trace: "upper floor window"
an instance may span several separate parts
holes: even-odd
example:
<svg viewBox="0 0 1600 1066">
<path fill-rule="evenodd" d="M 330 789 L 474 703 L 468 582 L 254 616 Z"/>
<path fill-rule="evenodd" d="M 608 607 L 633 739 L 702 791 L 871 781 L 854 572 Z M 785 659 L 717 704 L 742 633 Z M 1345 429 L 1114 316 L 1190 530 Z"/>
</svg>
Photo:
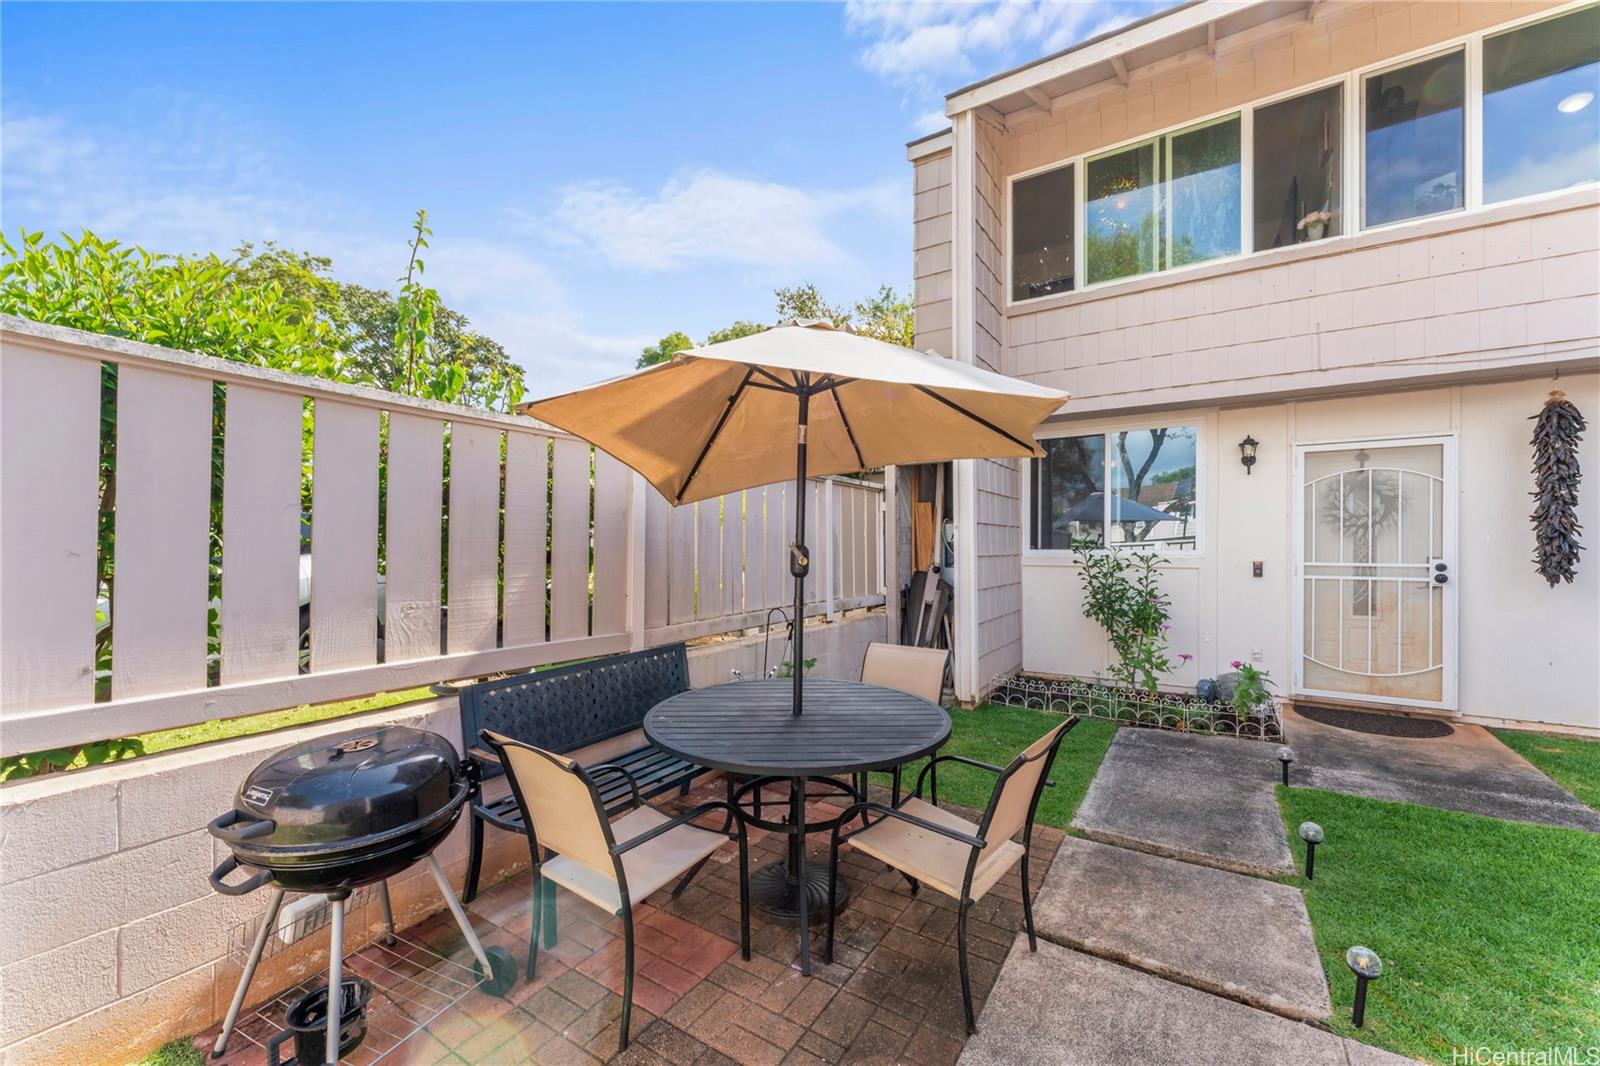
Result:
<svg viewBox="0 0 1600 1066">
<path fill-rule="evenodd" d="M 1241 195 L 1240 118 L 1236 114 L 1090 158 L 1086 168 L 1086 258 L 1090 283 L 1156 271 L 1238 253 L 1240 246 Z"/>
<path fill-rule="evenodd" d="M 1364 181 L 1365 225 L 1372 226 L 1454 210 L 1464 205 L 1465 129 L 1465 53 L 1459 50 L 1365 78 L 1365 104 Z"/>
<path fill-rule="evenodd" d="M 1030 548 L 1064 550 L 1086 545 L 1097 547 L 1130 545 L 1193 551 L 1199 526 L 1197 495 L 1197 432 L 1195 426 L 1167 426 L 1042 440 L 1045 458 L 1032 460 L 1030 491 Z"/>
<path fill-rule="evenodd" d="M 1483 201 L 1488 203 L 1560 189 L 1579 183 L 1600 180 L 1600 18 L 1600 7 L 1590 7 L 1485 38 L 1483 48 Z"/>
<path fill-rule="evenodd" d="M 1017 180 L 1012 186 L 1012 219 L 1014 231 L 1011 270 L 1011 299 L 1017 301 L 1074 289 L 1074 167 L 1067 166 Z"/>
<path fill-rule="evenodd" d="M 1341 234 L 1342 228 L 1340 177 L 1342 165 L 1342 86 L 1335 85 L 1255 109 L 1253 117 L 1253 249 L 1258 251 Z"/>
</svg>

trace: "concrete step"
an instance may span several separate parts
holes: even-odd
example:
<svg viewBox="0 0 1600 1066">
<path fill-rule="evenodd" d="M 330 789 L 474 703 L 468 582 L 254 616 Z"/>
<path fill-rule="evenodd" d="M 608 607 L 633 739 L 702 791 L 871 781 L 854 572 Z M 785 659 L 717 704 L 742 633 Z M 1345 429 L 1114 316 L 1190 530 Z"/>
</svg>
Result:
<svg viewBox="0 0 1600 1066">
<path fill-rule="evenodd" d="M 1325 1030 L 1165 980 L 1125 966 L 1042 941 L 1036 954 L 1029 952 L 1025 935 L 1018 935 L 980 1018 L 978 1034 L 969 1040 L 958 1062 L 964 1066 L 1129 1066 L 1133 1064 L 1226 1063 L 1230 1066 L 1406 1066 L 1411 1060 L 1337 1036 Z"/>
<path fill-rule="evenodd" d="M 1332 1015 L 1329 991 L 1317 952 L 1302 893 L 1296 887 L 1086 840 L 1068 837 L 1057 852 L 1035 903 L 1035 921 L 1039 937 L 1294 1020 L 1323 1021 Z"/>
<path fill-rule="evenodd" d="M 1093 840 L 1254 876 L 1279 877 L 1296 872 L 1272 786 L 1280 771 L 1273 745 L 1261 742 L 1126 728 L 1118 731 L 1073 821 L 1072 826 Z"/>
</svg>

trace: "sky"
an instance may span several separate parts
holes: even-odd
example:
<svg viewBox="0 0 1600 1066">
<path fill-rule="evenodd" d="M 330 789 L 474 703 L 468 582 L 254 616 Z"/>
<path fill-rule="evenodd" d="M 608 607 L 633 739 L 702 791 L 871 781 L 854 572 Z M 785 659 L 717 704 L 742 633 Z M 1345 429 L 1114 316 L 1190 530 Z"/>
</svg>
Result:
<svg viewBox="0 0 1600 1066">
<path fill-rule="evenodd" d="M 886 284 L 910 290 L 912 198 L 904 142 L 945 126 L 943 94 L 1160 8 L 1153 0 L 1016 1 L 995 3 L 443 4 L 41 4 L 8 2 L 0 7 L 0 222 L 5 230 L 92 231 L 162 252 L 207 253 L 265 241 L 332 257 L 336 277 L 391 289 L 404 267 L 411 218 L 426 207 L 434 233 L 425 280 L 527 368 L 529 396 L 548 395 L 628 370 L 642 347 L 674 329 L 698 339 L 736 319 L 773 320 L 772 288 L 813 281 L 831 301 L 853 303 Z"/>
</svg>

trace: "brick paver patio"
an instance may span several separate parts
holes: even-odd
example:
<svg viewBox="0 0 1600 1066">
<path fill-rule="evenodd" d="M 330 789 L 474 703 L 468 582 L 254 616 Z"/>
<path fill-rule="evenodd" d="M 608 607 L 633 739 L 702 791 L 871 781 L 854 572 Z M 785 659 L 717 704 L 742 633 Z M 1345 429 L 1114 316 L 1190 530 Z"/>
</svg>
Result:
<svg viewBox="0 0 1600 1066">
<path fill-rule="evenodd" d="M 738 852 L 730 842 L 676 900 L 665 889 L 636 907 L 636 975 L 631 1048 L 617 1057 L 623 964 L 620 919 L 606 919 L 596 908 L 563 891 L 558 902 L 559 943 L 540 952 L 538 977 L 531 984 L 522 977 L 531 922 L 529 875 L 488 887 L 469 908 L 484 943 L 508 946 L 519 962 L 519 983 L 502 999 L 474 992 L 381 1058 L 384 1063 L 641 1063 L 652 1064 L 905 1063 L 944 1066 L 955 1062 L 965 1041 L 955 943 L 956 910 L 953 901 L 930 890 L 913 897 L 899 873 L 846 850 L 840 871 L 851 880 L 854 895 L 839 916 L 835 962 L 821 962 L 822 926 L 814 926 L 812 977 L 798 973 L 798 939 L 794 928 L 770 924 L 752 913 L 752 959 L 738 957 Z M 1015 868 L 973 910 L 968 924 L 975 1006 L 980 1010 L 1023 920 L 1019 874 Z M 458 931 L 445 913 L 406 934 L 470 962 Z M 1035 828 L 1032 873 L 1035 893 L 1062 839 L 1059 830 Z M 751 831 L 752 870 L 782 855 L 782 836 Z M 257 1049 L 241 1047 L 225 1060 L 231 1066 L 264 1062 Z M 676 803 L 686 805 L 724 796 L 719 781 Z M 811 861 L 826 862 L 826 834 L 811 837 Z M 363 1062 L 384 1048 L 369 1043 L 356 1053 Z M 824 817 L 832 808 L 814 803 L 813 817 Z M 209 1050 L 215 1029 L 195 1040 Z"/>
</svg>

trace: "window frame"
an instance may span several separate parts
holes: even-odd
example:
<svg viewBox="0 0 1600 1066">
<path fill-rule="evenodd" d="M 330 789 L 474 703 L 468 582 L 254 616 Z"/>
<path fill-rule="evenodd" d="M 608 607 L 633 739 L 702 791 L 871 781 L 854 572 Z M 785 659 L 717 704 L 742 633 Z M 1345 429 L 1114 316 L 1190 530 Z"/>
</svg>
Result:
<svg viewBox="0 0 1600 1066">
<path fill-rule="evenodd" d="M 1035 437 L 1037 441 L 1098 435 L 1103 438 L 1103 536 L 1107 538 L 1093 553 L 1100 554 L 1116 551 L 1152 551 L 1177 564 L 1205 558 L 1209 503 L 1206 497 L 1209 432 L 1209 417 L 1204 413 L 1179 411 L 1168 417 L 1132 417 L 1075 426 L 1041 426 Z M 1193 521 L 1194 545 L 1190 548 L 1180 548 L 1159 544 L 1127 543 L 1109 544 L 1111 502 L 1115 492 L 1112 464 L 1115 453 L 1110 439 L 1115 433 L 1163 428 L 1181 427 L 1194 429 L 1195 475 L 1194 492 L 1196 515 Z M 1029 467 L 1021 473 L 1020 522 L 1024 532 L 1020 554 L 1025 560 L 1069 562 L 1075 557 L 1072 549 L 1032 547 L 1032 513 L 1034 492 L 1033 459 L 1028 459 Z"/>
<path fill-rule="evenodd" d="M 1336 85 L 1341 85 L 1341 234 L 1321 239 L 1336 242 L 1368 233 L 1383 233 L 1479 211 L 1564 195 L 1569 189 L 1545 191 L 1484 204 L 1483 193 L 1483 40 L 1599 5 L 1597 0 L 1573 1 L 1516 18 L 1341 73 L 1247 101 L 1008 175 L 1004 185 L 1005 272 L 1004 309 L 1032 308 L 1050 300 L 1113 289 L 1118 286 L 1278 253 L 1283 249 L 1253 250 L 1254 119 L 1256 109 Z M 1190 264 L 1089 283 L 1086 243 L 1087 161 L 1235 115 L 1240 117 L 1241 211 L 1240 253 Z M 1365 78 L 1456 51 L 1464 52 L 1465 99 L 1464 103 L 1463 206 L 1454 210 L 1365 226 L 1365 111 L 1362 94 Z M 1016 180 L 1074 165 L 1074 242 L 1075 282 L 1072 290 L 1018 300 L 1012 300 L 1013 235 L 1012 186 Z M 1163 231 L 1161 257 L 1166 255 L 1166 235 Z"/>
</svg>

